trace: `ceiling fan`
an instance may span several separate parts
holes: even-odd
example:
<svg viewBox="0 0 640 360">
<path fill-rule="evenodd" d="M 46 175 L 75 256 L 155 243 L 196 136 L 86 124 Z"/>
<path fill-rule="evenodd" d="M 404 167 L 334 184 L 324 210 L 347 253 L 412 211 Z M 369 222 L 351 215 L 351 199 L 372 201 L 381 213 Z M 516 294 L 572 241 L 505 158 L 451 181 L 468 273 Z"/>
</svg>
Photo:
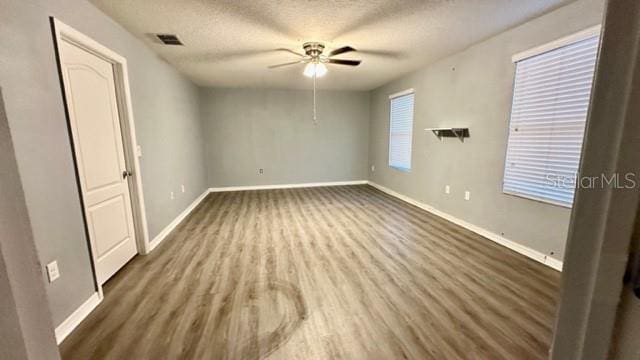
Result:
<svg viewBox="0 0 640 360">
<path fill-rule="evenodd" d="M 346 46 L 333 50 L 327 55 L 322 55 L 325 48 L 324 43 L 316 42 L 308 42 L 303 44 L 304 54 L 288 49 L 280 49 L 294 54 L 302 58 L 296 61 L 269 66 L 270 69 L 303 63 L 307 64 L 303 72 L 305 76 L 313 78 L 313 121 L 317 126 L 316 97 L 316 78 L 324 76 L 327 72 L 327 68 L 325 64 L 330 64 L 352 66 L 357 66 L 362 62 L 358 60 L 334 59 L 333 56 L 358 51 L 350 46 Z"/>
<path fill-rule="evenodd" d="M 325 64 L 331 64 L 351 66 L 357 66 L 362 62 L 359 60 L 333 59 L 334 56 L 350 52 L 358 51 L 350 46 L 345 46 L 331 51 L 328 55 L 324 55 L 323 52 L 325 48 L 325 44 L 318 42 L 308 42 L 303 44 L 304 54 L 291 50 L 283 49 L 300 57 L 301 59 L 297 61 L 285 63 L 269 66 L 269 68 L 276 68 L 303 63 L 307 64 L 303 72 L 306 77 L 321 77 L 325 75 L 327 71 L 327 68 Z"/>
</svg>

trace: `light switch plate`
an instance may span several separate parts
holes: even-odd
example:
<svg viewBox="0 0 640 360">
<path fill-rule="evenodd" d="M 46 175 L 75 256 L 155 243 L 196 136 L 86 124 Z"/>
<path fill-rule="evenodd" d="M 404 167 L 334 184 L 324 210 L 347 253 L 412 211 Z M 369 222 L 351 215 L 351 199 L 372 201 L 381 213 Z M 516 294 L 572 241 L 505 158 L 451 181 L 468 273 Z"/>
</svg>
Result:
<svg viewBox="0 0 640 360">
<path fill-rule="evenodd" d="M 181 192 L 184 193 L 185 191 L 185 186 L 183 185 L 181 185 Z"/>
<path fill-rule="evenodd" d="M 375 165 L 371 165 L 371 171 L 374 172 L 375 172 Z"/>
<path fill-rule="evenodd" d="M 445 194 L 450 194 L 450 185 L 446 185 L 445 188 Z"/>
<path fill-rule="evenodd" d="M 143 156 L 142 155 L 142 150 L 140 145 L 138 145 L 136 149 L 136 155 L 139 157 Z"/>
<path fill-rule="evenodd" d="M 465 195 L 464 196 L 465 200 L 470 200 L 470 191 L 465 191 Z"/>
<path fill-rule="evenodd" d="M 58 268 L 57 261 L 54 261 L 46 265 L 46 267 L 48 278 L 50 283 L 54 281 L 60 277 L 59 269 Z"/>
</svg>

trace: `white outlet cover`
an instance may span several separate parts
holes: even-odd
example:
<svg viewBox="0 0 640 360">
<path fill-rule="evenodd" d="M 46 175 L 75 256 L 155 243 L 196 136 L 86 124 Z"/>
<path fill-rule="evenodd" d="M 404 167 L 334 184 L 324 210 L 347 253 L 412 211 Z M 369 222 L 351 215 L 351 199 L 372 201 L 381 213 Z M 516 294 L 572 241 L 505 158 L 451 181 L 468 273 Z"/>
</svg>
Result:
<svg viewBox="0 0 640 360">
<path fill-rule="evenodd" d="M 54 261 L 46 265 L 46 267 L 48 278 L 50 283 L 54 281 L 60 277 L 59 269 L 58 268 L 57 261 Z"/>
<path fill-rule="evenodd" d="M 171 192 L 170 195 L 170 199 L 172 199 L 173 201 L 174 197 L 174 192 Z"/>
<path fill-rule="evenodd" d="M 470 200 L 470 191 L 465 191 L 465 200 Z"/>
<path fill-rule="evenodd" d="M 185 186 L 183 185 L 181 185 L 181 190 L 183 194 L 185 191 Z"/>
<path fill-rule="evenodd" d="M 375 165 L 371 165 L 371 171 L 374 172 L 375 172 Z"/>
<path fill-rule="evenodd" d="M 142 150 L 140 145 L 138 145 L 136 149 L 136 153 L 138 157 L 141 157 L 142 155 Z"/>
<path fill-rule="evenodd" d="M 445 192 L 446 194 L 450 194 L 450 187 L 451 186 L 447 185 L 445 187 Z"/>
</svg>

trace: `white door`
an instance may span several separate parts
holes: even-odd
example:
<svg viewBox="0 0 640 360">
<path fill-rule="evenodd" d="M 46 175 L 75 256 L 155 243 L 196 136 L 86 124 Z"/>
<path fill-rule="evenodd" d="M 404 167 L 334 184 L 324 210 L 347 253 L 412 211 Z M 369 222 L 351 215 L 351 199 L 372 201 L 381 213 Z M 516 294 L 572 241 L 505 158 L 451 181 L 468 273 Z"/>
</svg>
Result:
<svg viewBox="0 0 640 360">
<path fill-rule="evenodd" d="M 111 63 L 64 40 L 60 42 L 60 59 L 74 146 L 89 234 L 98 281 L 101 285 L 105 282 L 131 259 L 137 252 L 128 181 L 131 175 L 126 166 L 115 87 L 114 71 Z"/>
</svg>

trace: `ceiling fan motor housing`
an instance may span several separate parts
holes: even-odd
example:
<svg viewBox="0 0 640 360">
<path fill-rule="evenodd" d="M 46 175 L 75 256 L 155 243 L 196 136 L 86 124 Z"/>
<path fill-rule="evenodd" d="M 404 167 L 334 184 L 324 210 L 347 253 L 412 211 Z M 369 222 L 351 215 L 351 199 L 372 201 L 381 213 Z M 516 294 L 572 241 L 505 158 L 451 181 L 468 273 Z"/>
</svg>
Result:
<svg viewBox="0 0 640 360">
<path fill-rule="evenodd" d="M 314 58 L 318 58 L 322 53 L 325 47 L 324 44 L 317 42 L 308 42 L 303 44 L 303 50 L 304 48 L 306 54 L 311 57 Z"/>
</svg>

